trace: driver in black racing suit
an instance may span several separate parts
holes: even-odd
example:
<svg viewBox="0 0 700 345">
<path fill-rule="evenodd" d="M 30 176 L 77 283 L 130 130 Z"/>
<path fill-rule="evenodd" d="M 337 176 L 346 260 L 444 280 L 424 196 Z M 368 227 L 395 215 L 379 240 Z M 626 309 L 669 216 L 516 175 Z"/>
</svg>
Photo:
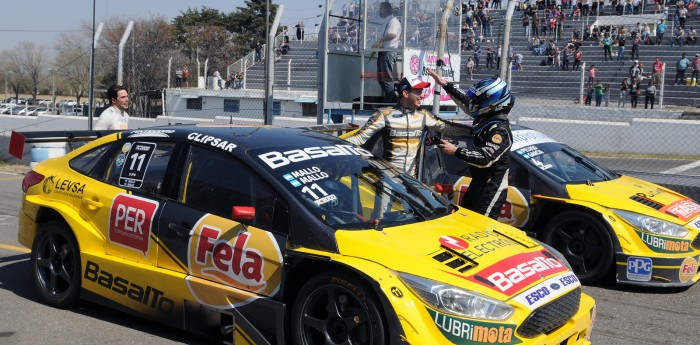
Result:
<svg viewBox="0 0 700 345">
<path fill-rule="evenodd" d="M 465 92 L 457 88 L 451 83 L 447 83 L 444 78 L 433 71 L 428 69 L 427 73 L 436 80 L 436 84 L 441 85 L 459 107 L 474 118 L 472 126 L 474 138 L 474 149 L 460 148 L 445 140 L 441 140 L 439 147 L 447 154 L 453 155 L 469 164 L 472 180 L 460 203 L 461 206 L 497 220 L 507 196 L 509 166 L 510 162 L 509 153 L 513 139 L 507 115 L 514 103 L 514 97 L 510 95 L 509 87 L 502 79 L 493 77 L 480 80 Z"/>
</svg>

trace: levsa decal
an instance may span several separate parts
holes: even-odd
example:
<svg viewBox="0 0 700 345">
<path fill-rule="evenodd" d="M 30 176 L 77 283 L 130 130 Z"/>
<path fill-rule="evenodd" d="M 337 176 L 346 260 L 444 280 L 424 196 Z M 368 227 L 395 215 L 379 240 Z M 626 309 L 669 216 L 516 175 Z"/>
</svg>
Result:
<svg viewBox="0 0 700 345">
<path fill-rule="evenodd" d="M 150 243 L 150 236 L 153 226 L 154 217 L 159 205 L 157 201 L 147 199 L 127 194 L 121 193 L 114 199 L 111 207 L 109 223 L 109 238 L 110 242 L 141 252 L 147 259 Z"/>
</svg>

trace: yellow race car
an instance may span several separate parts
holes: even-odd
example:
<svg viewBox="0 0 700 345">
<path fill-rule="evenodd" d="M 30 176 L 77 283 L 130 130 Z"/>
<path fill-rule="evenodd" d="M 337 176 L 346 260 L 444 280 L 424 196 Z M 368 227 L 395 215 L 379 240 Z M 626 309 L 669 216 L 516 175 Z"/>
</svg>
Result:
<svg viewBox="0 0 700 345">
<path fill-rule="evenodd" d="M 249 344 L 588 344 L 596 312 L 594 300 L 582 292 L 580 283 L 561 254 L 512 227 L 463 209 L 361 148 L 329 135 L 300 129 L 224 126 L 173 126 L 111 133 L 37 133 L 13 134 L 13 150 L 21 152 L 22 141 L 96 139 L 60 157 L 41 162 L 24 177 L 18 236 L 21 243 L 31 249 L 32 277 L 43 301 L 54 307 L 70 307 L 83 298 L 228 343 Z"/>
<path fill-rule="evenodd" d="M 532 129 L 513 125 L 512 132 L 514 137 L 510 155 L 509 184 L 508 197 L 499 216 L 499 221 L 519 228 L 557 249 L 566 257 L 583 284 L 597 281 L 611 272 L 615 273 L 617 282 L 621 283 L 650 286 L 689 286 L 700 280 L 700 204 L 682 194 L 647 181 L 619 174 L 604 167 L 572 148 Z M 419 178 L 428 185 L 443 184 L 453 186 L 451 195 L 454 203 L 459 203 L 471 180 L 468 165 L 453 156 L 443 155 L 436 146 L 426 146 L 422 158 Z M 453 137 L 461 147 L 469 147 L 473 140 L 468 137 Z"/>
</svg>

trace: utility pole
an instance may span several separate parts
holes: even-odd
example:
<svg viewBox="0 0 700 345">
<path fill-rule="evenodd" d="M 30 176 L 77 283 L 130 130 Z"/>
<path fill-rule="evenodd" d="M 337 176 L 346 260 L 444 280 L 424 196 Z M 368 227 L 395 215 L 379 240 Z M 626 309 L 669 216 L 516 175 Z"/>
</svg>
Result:
<svg viewBox="0 0 700 345">
<path fill-rule="evenodd" d="M 49 68 L 49 70 L 48 70 L 52 75 L 52 107 L 54 114 L 56 111 L 56 106 L 55 87 L 55 75 L 56 69 L 54 68 Z"/>
<path fill-rule="evenodd" d="M 454 6 L 453 0 L 448 0 L 444 8 L 439 28 L 438 39 L 438 46 L 437 59 L 439 60 L 443 58 L 445 53 L 445 43 L 447 36 L 447 26 L 449 17 L 451 14 Z M 439 115 L 440 103 L 441 88 L 436 82 L 434 90 L 433 109 L 433 114 Z M 439 65 L 436 72 L 442 74 L 443 69 Z"/>
</svg>

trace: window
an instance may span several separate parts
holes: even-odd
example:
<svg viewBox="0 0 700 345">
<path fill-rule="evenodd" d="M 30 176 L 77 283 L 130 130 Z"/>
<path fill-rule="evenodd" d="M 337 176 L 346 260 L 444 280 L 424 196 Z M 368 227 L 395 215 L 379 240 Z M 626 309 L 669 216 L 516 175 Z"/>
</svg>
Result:
<svg viewBox="0 0 700 345">
<path fill-rule="evenodd" d="M 277 101 L 275 102 L 273 102 L 272 115 L 281 115 L 281 102 Z"/>
<path fill-rule="evenodd" d="M 190 109 L 197 110 L 202 110 L 202 106 L 203 102 L 201 97 L 199 98 L 189 98 L 186 100 L 187 102 L 186 106 L 188 110 L 192 110 Z"/>
<path fill-rule="evenodd" d="M 286 234 L 288 223 L 287 206 L 281 201 L 267 184 L 246 166 L 233 158 L 208 149 L 196 146 L 192 146 L 188 156 L 186 166 L 189 173 L 182 185 L 181 200 L 184 204 L 200 210 L 230 219 L 232 215 L 232 207 L 237 206 L 247 206 L 255 208 L 255 216 L 253 220 L 246 222 L 253 226 L 268 230 L 274 230 Z"/>
<path fill-rule="evenodd" d="M 240 100 L 234 99 L 224 99 L 224 112 L 230 112 L 239 113 L 240 111 Z"/>
<path fill-rule="evenodd" d="M 121 150 L 117 150 L 110 159 L 107 168 L 105 182 L 137 192 L 149 194 L 160 194 L 166 174 L 169 162 L 176 145 L 175 143 L 155 142 L 121 142 Z"/>
<path fill-rule="evenodd" d="M 71 168 L 84 174 L 92 176 L 91 173 L 102 157 L 106 152 L 111 145 L 104 145 L 97 148 L 91 150 L 71 160 L 69 164 Z"/>
</svg>

